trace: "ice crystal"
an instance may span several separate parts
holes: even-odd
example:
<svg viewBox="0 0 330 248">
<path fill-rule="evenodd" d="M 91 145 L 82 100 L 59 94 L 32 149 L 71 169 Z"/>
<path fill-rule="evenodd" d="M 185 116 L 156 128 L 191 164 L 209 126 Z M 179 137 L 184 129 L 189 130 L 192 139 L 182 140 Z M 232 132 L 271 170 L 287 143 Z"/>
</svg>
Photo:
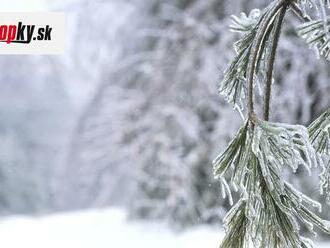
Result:
<svg viewBox="0 0 330 248">
<path fill-rule="evenodd" d="M 239 32 L 244 33 L 248 32 L 256 26 L 260 17 L 261 13 L 259 9 L 253 9 L 248 16 L 243 12 L 239 17 L 234 15 L 231 16 L 232 22 L 232 23 L 230 26 L 230 30 L 233 32 Z"/>
</svg>

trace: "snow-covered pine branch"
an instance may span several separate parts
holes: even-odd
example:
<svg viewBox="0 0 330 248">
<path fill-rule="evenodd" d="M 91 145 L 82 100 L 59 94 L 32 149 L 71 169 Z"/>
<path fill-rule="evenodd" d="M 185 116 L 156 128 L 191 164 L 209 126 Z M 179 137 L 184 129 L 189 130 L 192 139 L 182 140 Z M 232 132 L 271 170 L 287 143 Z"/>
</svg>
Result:
<svg viewBox="0 0 330 248">
<path fill-rule="evenodd" d="M 245 100 L 247 93 L 246 78 L 246 74 L 248 62 L 254 36 L 256 35 L 256 31 L 259 25 L 261 20 L 265 15 L 265 13 L 261 14 L 259 10 L 255 9 L 247 16 L 245 13 L 241 13 L 240 17 L 232 15 L 232 23 L 230 26 L 230 30 L 233 32 L 238 32 L 243 34 L 243 37 L 234 43 L 234 47 L 237 54 L 232 62 L 225 72 L 224 78 L 220 84 L 219 89 L 220 94 L 224 96 L 228 102 L 234 104 L 234 107 L 241 111 L 243 110 L 245 104 Z"/>
<path fill-rule="evenodd" d="M 315 236 L 314 226 L 330 235 L 330 224 L 316 215 L 311 209 L 317 208 L 320 212 L 323 206 L 297 190 L 283 178 L 283 168 L 290 167 L 295 173 L 299 166 L 304 166 L 310 174 L 312 168 L 318 166 L 321 161 L 317 152 L 328 150 L 324 136 L 320 136 L 321 141 L 317 141 L 319 134 L 329 129 L 327 113 L 312 124 L 310 130 L 303 126 L 269 122 L 258 118 L 254 110 L 254 86 L 258 74 L 267 74 L 265 91 L 265 105 L 270 104 L 270 97 L 275 54 L 283 19 L 288 7 L 296 2 L 285 0 L 277 0 L 261 11 L 253 11 L 249 16 L 242 14 L 240 18 L 234 16 L 231 30 L 244 33 L 243 38 L 234 44 L 238 54 L 226 72 L 225 78 L 220 87 L 220 91 L 234 107 L 242 110 L 243 100 L 247 94 L 248 117 L 245 123 L 223 154 L 219 155 L 213 162 L 215 178 L 220 179 L 223 197 L 228 196 L 231 203 L 232 201 L 230 189 L 225 177 L 231 174 L 231 184 L 235 191 L 239 190 L 242 198 L 234 205 L 225 218 L 226 235 L 220 248 L 243 248 L 252 246 L 257 248 L 268 247 L 280 248 L 289 247 L 313 247 L 312 242 L 301 235 L 299 226 L 304 225 Z M 327 39 L 327 31 L 324 24 L 325 18 L 318 22 L 317 28 L 322 29 L 322 39 Z M 325 17 L 324 2 L 320 2 L 322 16 Z M 269 107 L 265 109 L 264 118 L 269 118 Z M 295 5 L 296 13 L 306 13 Z M 308 1 L 313 7 L 318 8 L 314 1 Z M 268 65 L 268 67 L 259 66 L 261 61 Z M 307 1 L 297 1 L 301 5 L 305 5 Z M 326 182 L 324 186 L 329 187 L 329 181 Z M 316 143 L 315 149 L 311 142 Z"/>
<path fill-rule="evenodd" d="M 214 161 L 215 171 L 215 176 L 221 178 L 221 182 L 226 185 L 225 180 L 225 174 L 232 168 L 232 176 L 231 181 L 234 189 L 238 187 L 243 196 L 227 215 L 224 221 L 226 225 L 227 234 L 221 247 L 246 247 L 251 241 L 254 247 L 303 247 L 308 245 L 303 237 L 299 235 L 300 226 L 298 222 L 303 223 L 309 231 L 315 234 L 313 230 L 314 226 L 329 234 L 330 230 L 329 225 L 312 212 L 310 208 L 316 208 L 320 211 L 321 205 L 300 192 L 283 179 L 282 173 L 284 168 L 290 166 L 295 172 L 300 164 L 310 170 L 312 166 L 316 164 L 316 153 L 309 141 L 307 129 L 303 126 L 283 124 L 259 121 L 252 132 L 247 125 L 244 125 L 224 153 Z M 235 233 L 241 236 L 238 240 L 232 238 Z"/>
</svg>

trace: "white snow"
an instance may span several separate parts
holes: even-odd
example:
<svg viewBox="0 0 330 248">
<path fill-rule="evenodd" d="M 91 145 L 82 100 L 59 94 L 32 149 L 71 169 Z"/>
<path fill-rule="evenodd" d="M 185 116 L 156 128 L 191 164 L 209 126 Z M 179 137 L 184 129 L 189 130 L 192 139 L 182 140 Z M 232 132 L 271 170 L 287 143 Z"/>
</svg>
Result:
<svg viewBox="0 0 330 248">
<path fill-rule="evenodd" d="M 169 248 L 199 248 L 218 247 L 222 236 L 221 231 L 205 227 L 194 228 L 181 233 L 175 233 L 171 231 L 164 225 L 158 223 L 135 222 L 127 221 L 124 211 L 116 209 L 110 209 L 106 210 L 94 210 L 83 212 L 61 214 L 37 218 L 27 217 L 13 217 L 0 221 L 0 246 L 6 248 L 112 248 L 124 248 L 128 247 L 141 248 Z M 328 243 L 323 245 L 316 245 L 317 248 L 330 247 Z"/>
</svg>

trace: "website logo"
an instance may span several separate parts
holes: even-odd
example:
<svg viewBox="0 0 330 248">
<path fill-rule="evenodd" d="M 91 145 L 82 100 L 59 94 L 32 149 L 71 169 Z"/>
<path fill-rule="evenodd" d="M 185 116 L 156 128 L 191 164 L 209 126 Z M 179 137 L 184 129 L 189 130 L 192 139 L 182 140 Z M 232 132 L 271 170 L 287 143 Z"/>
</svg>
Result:
<svg viewBox="0 0 330 248">
<path fill-rule="evenodd" d="M 65 52 L 65 17 L 63 13 L 46 12 L 38 13 L 26 12 L 28 13 L 0 13 L 0 54 L 59 54 Z"/>
</svg>

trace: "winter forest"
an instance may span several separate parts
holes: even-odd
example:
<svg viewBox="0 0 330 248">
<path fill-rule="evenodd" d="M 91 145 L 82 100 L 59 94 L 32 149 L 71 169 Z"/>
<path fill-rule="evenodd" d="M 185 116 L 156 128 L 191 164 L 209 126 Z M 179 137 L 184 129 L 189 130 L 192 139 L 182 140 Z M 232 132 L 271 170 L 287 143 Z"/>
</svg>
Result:
<svg viewBox="0 0 330 248">
<path fill-rule="evenodd" d="M 229 31 L 232 15 L 240 16 L 241 12 L 249 13 L 255 8 L 263 8 L 269 4 L 270 0 L 101 0 L 93 1 L 46 1 L 41 10 L 60 11 L 67 14 L 67 52 L 58 56 L 1 56 L 0 93 L 0 210 L 3 220 L 20 215 L 39 217 L 69 212 L 113 209 L 120 209 L 126 213 L 127 221 L 138 222 L 163 223 L 171 232 L 180 233 L 202 226 L 213 229 L 221 236 L 223 219 L 231 206 L 228 198 L 222 198 L 220 181 L 214 179 L 212 161 L 218 154 L 224 150 L 240 128 L 242 121 L 240 114 L 218 92 L 219 84 L 235 52 L 233 45 L 240 35 Z M 279 44 L 275 69 L 271 111 L 272 121 L 308 125 L 330 106 L 330 63 L 323 58 L 318 58 L 297 34 L 296 26 L 301 21 L 288 10 Z M 320 169 L 313 170 L 311 175 L 300 166 L 295 174 L 288 170 L 283 172 L 284 178 L 300 191 L 323 204 L 322 218 L 330 220 L 330 207 L 325 204 L 326 197 L 319 194 Z M 330 237 L 319 232 L 318 238 L 325 242 Z M 234 203 L 239 199 L 239 193 L 233 193 Z M 0 237 L 5 232 L 0 221 Z M 187 246 L 175 244 L 169 246 L 179 248 Z M 256 104 L 257 109 L 261 100 L 257 97 Z M 123 247 L 119 245 L 108 246 L 112 248 Z M 95 245 L 86 247 L 104 247 Z M 216 247 L 221 243 L 215 242 Z"/>
</svg>

